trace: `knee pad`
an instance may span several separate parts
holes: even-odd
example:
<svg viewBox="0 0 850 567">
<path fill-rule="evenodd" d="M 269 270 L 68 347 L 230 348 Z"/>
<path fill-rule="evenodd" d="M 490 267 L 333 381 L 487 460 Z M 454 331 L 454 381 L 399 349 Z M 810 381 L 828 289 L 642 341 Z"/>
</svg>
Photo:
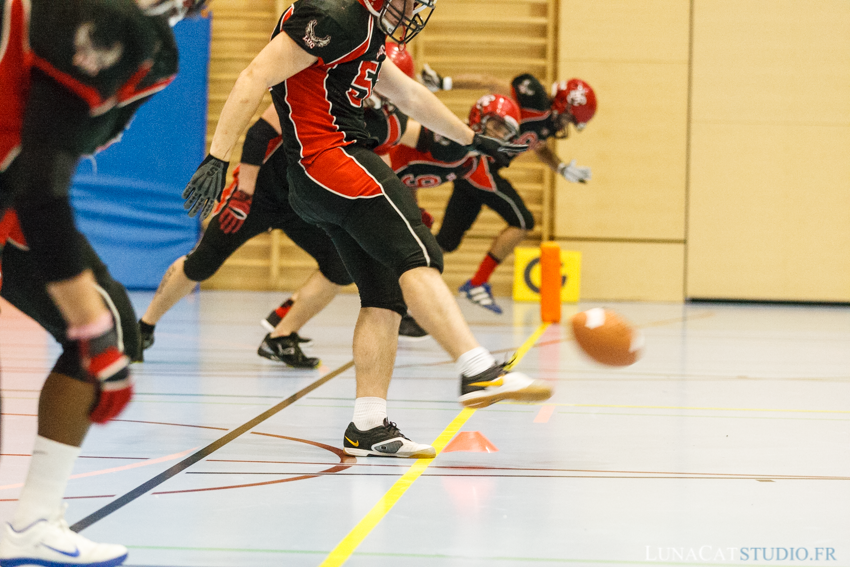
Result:
<svg viewBox="0 0 850 567">
<path fill-rule="evenodd" d="M 187 255 L 183 266 L 184 274 L 191 280 L 197 282 L 202 282 L 213 276 L 226 260 L 227 256 L 221 253 L 202 239 L 194 250 Z"/>
<path fill-rule="evenodd" d="M 445 252 L 450 253 L 455 251 L 459 246 L 462 241 L 464 234 L 463 232 L 451 234 L 441 228 L 440 232 L 436 236 L 436 240 L 440 248 Z"/>
</svg>

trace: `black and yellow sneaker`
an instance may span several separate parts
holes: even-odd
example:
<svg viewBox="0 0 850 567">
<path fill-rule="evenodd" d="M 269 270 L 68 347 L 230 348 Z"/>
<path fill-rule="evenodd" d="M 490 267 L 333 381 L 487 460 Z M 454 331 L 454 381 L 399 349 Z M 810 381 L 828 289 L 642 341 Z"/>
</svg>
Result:
<svg viewBox="0 0 850 567">
<path fill-rule="evenodd" d="M 319 366 L 321 362 L 319 358 L 311 357 L 307 357 L 300 348 L 298 335 L 295 332 L 287 336 L 272 338 L 268 333 L 257 350 L 258 355 L 271 360 L 282 362 L 291 367 L 313 369 Z"/>
<path fill-rule="evenodd" d="M 365 431 L 360 431 L 353 422 L 349 424 L 344 436 L 344 452 L 349 455 L 356 456 L 377 456 L 403 458 L 432 458 L 436 457 L 436 451 L 432 446 L 413 442 L 401 433 L 396 424 L 385 418 L 382 425 Z"/>
<path fill-rule="evenodd" d="M 429 336 L 428 332 L 423 329 L 410 314 L 407 313 L 401 317 L 399 331 L 399 341 L 417 341 L 425 339 Z"/>
<path fill-rule="evenodd" d="M 459 400 L 463 406 L 475 408 L 483 408 L 500 401 L 509 400 L 524 402 L 534 402 L 546 400 L 552 396 L 553 389 L 547 382 L 537 379 L 533 379 L 524 374 L 510 370 L 510 362 L 502 364 L 497 364 L 482 373 L 469 377 L 461 375 L 461 394 Z"/>
</svg>

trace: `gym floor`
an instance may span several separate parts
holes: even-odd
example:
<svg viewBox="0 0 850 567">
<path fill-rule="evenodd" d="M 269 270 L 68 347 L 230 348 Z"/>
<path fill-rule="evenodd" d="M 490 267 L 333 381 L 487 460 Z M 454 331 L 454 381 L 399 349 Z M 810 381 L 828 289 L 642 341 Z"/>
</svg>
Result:
<svg viewBox="0 0 850 567">
<path fill-rule="evenodd" d="M 850 422 L 850 307 L 713 304 L 606 304 L 644 330 L 645 357 L 627 369 L 606 368 L 587 359 L 574 343 L 568 321 L 571 313 L 603 304 L 565 305 L 562 325 L 540 326 L 539 307 L 499 298 L 506 311 L 501 317 L 460 300 L 477 338 L 501 359 L 519 350 L 518 370 L 553 382 L 556 394 L 542 405 L 498 404 L 479 411 L 463 410 L 457 402 L 458 378 L 449 359 L 433 340 L 401 344 L 389 397 L 389 415 L 409 438 L 447 449 L 430 461 L 345 457 L 341 451 L 343 433 L 352 416 L 354 389 L 351 342 L 358 306 L 356 295 L 341 295 L 300 333 L 315 340 L 308 352 L 324 361 L 318 370 L 293 370 L 255 355 L 265 331 L 257 323 L 286 296 L 280 294 L 205 291 L 183 300 L 160 323 L 145 362 L 133 366 L 138 385 L 133 403 L 116 423 L 92 428 L 67 490 L 68 521 L 90 539 L 126 544 L 131 552 L 126 564 L 134 567 L 303 566 L 521 567 L 547 565 L 735 565 L 783 563 L 850 566 L 850 489 Z M 38 391 L 59 350 L 39 327 L 3 303 L 0 324 L 3 400 L 2 459 L 0 463 L 0 522 L 9 519 L 26 472 L 35 432 Z M 133 292 L 134 305 L 142 313 L 153 294 Z"/>
</svg>

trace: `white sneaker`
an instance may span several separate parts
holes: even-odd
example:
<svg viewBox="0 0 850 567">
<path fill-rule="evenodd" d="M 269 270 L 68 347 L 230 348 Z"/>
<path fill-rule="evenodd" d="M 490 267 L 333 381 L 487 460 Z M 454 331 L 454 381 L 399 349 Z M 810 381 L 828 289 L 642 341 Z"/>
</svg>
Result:
<svg viewBox="0 0 850 567">
<path fill-rule="evenodd" d="M 483 408 L 500 401 L 509 400 L 524 402 L 530 402 L 543 401 L 551 397 L 553 389 L 547 382 L 537 379 L 533 379 L 522 373 L 506 370 L 504 365 L 495 365 L 486 371 L 471 377 L 461 375 L 461 394 L 459 401 L 463 406 L 475 408 Z"/>
<path fill-rule="evenodd" d="M 17 531 L 8 523 L 4 529 L 0 543 L 0 567 L 15 567 L 32 565 L 46 567 L 74 567 L 78 566 L 97 567 L 112 567 L 120 565 L 127 559 L 128 550 L 122 545 L 95 543 L 70 530 L 64 518 L 65 505 L 54 517 L 38 520 L 22 531 Z"/>
<path fill-rule="evenodd" d="M 354 456 L 375 456 L 405 458 L 434 458 L 437 454 L 432 446 L 414 442 L 402 434 L 395 423 L 385 418 L 382 425 L 365 431 L 359 430 L 352 421 L 346 430 L 343 443 L 345 453 Z"/>
</svg>

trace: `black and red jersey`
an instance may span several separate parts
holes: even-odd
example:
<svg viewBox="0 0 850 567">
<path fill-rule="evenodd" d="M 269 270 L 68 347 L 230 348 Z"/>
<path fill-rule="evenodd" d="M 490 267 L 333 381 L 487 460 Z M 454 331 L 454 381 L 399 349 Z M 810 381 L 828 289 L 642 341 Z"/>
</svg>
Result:
<svg viewBox="0 0 850 567">
<path fill-rule="evenodd" d="M 301 49 L 319 58 L 314 64 L 272 88 L 272 96 L 280 117 L 286 153 L 291 165 L 299 161 L 308 166 L 322 152 L 356 143 L 370 147 L 375 144 L 364 123 L 364 102 L 370 95 L 385 57 L 385 35 L 364 5 L 357 0 L 298 0 L 281 17 L 271 38 L 285 32 Z"/>
<path fill-rule="evenodd" d="M 435 187 L 447 182 L 463 179 L 469 181 L 474 187 L 487 191 L 496 191 L 496 182 L 493 176 L 495 169 L 490 158 L 469 152 L 466 147 L 441 137 L 423 127 L 416 149 L 401 145 L 397 145 L 388 152 L 392 169 L 405 185 L 412 189 L 419 189 Z"/>
<path fill-rule="evenodd" d="M 28 121 L 34 128 L 54 137 L 65 149 L 79 154 L 92 153 L 123 131 L 140 101 L 164 88 L 176 75 L 178 63 L 177 47 L 171 30 L 164 18 L 145 16 L 133 0 L 2 0 L 3 8 L 0 19 L 0 96 L 0 172 L 7 167 L 19 150 L 25 110 L 30 107 L 52 109 Z M 34 72 L 62 88 L 49 91 L 60 97 L 41 105 L 29 105 Z M 70 106 L 87 108 L 87 118 L 80 123 L 79 115 L 62 111 Z M 73 124 L 62 123 L 73 118 Z"/>
<path fill-rule="evenodd" d="M 556 130 L 551 118 L 550 99 L 545 89 L 538 79 L 529 74 L 523 74 L 514 78 L 511 84 L 513 97 L 520 108 L 520 134 L 516 142 L 522 144 L 527 144 L 530 149 L 534 149 L 544 143 L 549 137 L 553 136 Z"/>
<path fill-rule="evenodd" d="M 390 149 L 398 144 L 406 131 L 408 122 L 408 117 L 389 102 L 383 101 L 379 108 L 367 105 L 364 112 L 364 119 L 367 130 L 372 138 L 377 141 L 377 145 L 374 149 L 375 153 L 381 155 L 386 154 Z"/>
</svg>

